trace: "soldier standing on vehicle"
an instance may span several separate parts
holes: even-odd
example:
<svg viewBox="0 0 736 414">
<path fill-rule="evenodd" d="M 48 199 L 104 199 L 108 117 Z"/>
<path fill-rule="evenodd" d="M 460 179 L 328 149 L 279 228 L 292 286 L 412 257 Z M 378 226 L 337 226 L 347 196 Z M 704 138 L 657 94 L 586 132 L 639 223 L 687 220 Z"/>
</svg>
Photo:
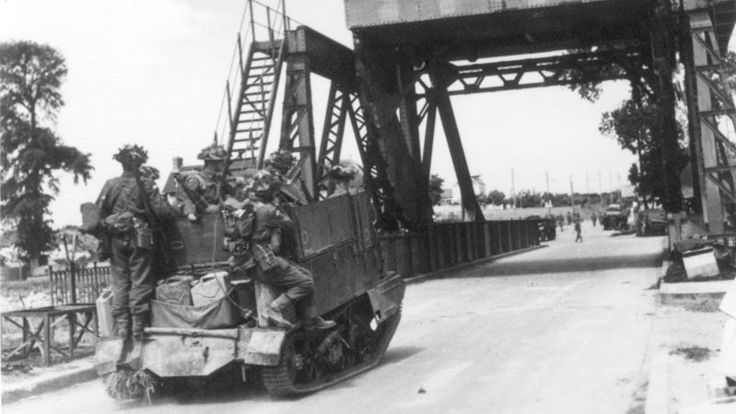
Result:
<svg viewBox="0 0 736 414">
<path fill-rule="evenodd" d="M 581 233 L 581 221 L 580 219 L 576 219 L 574 223 L 574 229 L 576 233 L 576 237 L 575 242 L 583 242 L 583 239 Z"/>
<path fill-rule="evenodd" d="M 116 332 L 119 337 L 126 338 L 132 333 L 137 339 L 142 335 L 149 316 L 150 302 L 154 288 L 155 277 L 152 270 L 154 245 L 151 227 L 154 211 L 163 209 L 163 199 L 154 185 L 141 179 L 139 169 L 147 160 L 147 152 L 142 147 L 135 145 L 126 145 L 117 152 L 113 158 L 122 164 L 123 172 L 121 176 L 106 181 L 96 202 L 103 225 L 110 240 L 111 254 L 110 264 L 112 275 L 113 305 L 113 316 L 116 322 Z"/>
<path fill-rule="evenodd" d="M 188 175 L 180 175 L 176 176 L 182 191 L 181 197 L 183 204 L 184 215 L 192 222 L 197 221 L 199 214 L 217 212 L 224 197 L 224 192 L 222 187 L 224 183 L 223 178 L 227 165 L 227 152 L 223 147 L 216 144 L 212 144 L 201 151 L 197 158 L 204 161 L 204 167 L 198 172 Z"/>
<path fill-rule="evenodd" d="M 290 304 L 294 304 L 306 330 L 328 329 L 335 326 L 335 322 L 319 317 L 314 299 L 314 284 L 312 276 L 308 270 L 280 256 L 276 256 L 280 249 L 284 230 L 293 228 L 294 223 L 286 214 L 273 203 L 278 184 L 274 176 L 266 171 L 260 171 L 254 178 L 251 194 L 254 204 L 255 222 L 251 242 L 252 254 L 263 275 L 262 282 L 277 287 L 284 292 L 268 305 L 264 315 L 269 321 L 282 328 L 290 329 L 292 325 L 283 314 Z"/>
</svg>

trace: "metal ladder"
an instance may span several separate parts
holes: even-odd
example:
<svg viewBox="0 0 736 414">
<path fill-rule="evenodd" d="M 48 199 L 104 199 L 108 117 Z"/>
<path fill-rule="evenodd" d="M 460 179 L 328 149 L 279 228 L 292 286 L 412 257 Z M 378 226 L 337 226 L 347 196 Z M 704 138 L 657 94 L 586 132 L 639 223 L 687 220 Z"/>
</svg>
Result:
<svg viewBox="0 0 736 414">
<path fill-rule="evenodd" d="M 291 22 L 284 12 L 284 0 L 279 0 L 277 8 L 270 7 L 255 0 L 248 0 L 237 36 L 237 41 L 215 131 L 215 141 L 227 140 L 225 146 L 231 161 L 240 161 L 239 168 L 260 168 L 263 164 L 284 58 L 286 53 L 285 33 L 289 29 Z"/>
</svg>

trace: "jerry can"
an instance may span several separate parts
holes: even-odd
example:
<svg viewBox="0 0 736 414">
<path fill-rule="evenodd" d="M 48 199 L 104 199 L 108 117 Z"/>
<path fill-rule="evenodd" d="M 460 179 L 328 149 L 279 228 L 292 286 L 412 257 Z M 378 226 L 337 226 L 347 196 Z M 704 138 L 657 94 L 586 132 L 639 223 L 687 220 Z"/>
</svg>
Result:
<svg viewBox="0 0 736 414">
<path fill-rule="evenodd" d="M 107 286 L 96 300 L 97 322 L 100 337 L 112 336 L 114 332 L 114 320 L 112 311 L 113 305 L 113 294 L 111 288 Z"/>
<path fill-rule="evenodd" d="M 219 300 L 225 297 L 229 294 L 231 287 L 230 278 L 228 272 L 224 271 L 219 271 L 206 274 L 196 281 L 192 282 L 191 291 L 192 302 L 193 306 L 203 306 Z"/>
</svg>

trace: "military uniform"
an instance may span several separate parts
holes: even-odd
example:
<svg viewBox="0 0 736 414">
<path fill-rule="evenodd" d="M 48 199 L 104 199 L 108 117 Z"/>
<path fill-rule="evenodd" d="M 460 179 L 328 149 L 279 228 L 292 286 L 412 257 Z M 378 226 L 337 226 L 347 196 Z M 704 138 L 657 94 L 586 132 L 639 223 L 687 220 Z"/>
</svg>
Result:
<svg viewBox="0 0 736 414">
<path fill-rule="evenodd" d="M 288 216 L 272 204 L 256 202 L 254 206 L 255 221 L 252 239 L 252 250 L 253 256 L 263 272 L 264 283 L 270 284 L 284 290 L 284 296 L 288 297 L 294 304 L 298 304 L 303 298 L 301 309 L 306 309 L 314 306 L 313 301 L 313 294 L 314 286 L 313 279 L 308 270 L 280 256 L 276 256 L 271 249 L 271 240 L 276 232 L 279 238 L 284 230 L 293 228 L 294 224 Z"/>
<path fill-rule="evenodd" d="M 197 203 L 188 196 L 187 192 L 194 194 L 198 194 L 205 203 L 209 206 L 218 206 L 221 201 L 222 192 L 221 185 L 221 181 L 219 176 L 208 171 L 205 170 L 191 174 L 185 178 L 183 184 L 187 190 L 182 193 L 181 197 L 183 204 L 183 211 L 184 215 L 195 214 L 201 214 L 206 211 L 197 208 Z"/>
<path fill-rule="evenodd" d="M 262 273 L 263 282 L 281 289 L 284 292 L 267 307 L 265 316 L 273 323 L 284 328 L 291 328 L 291 324 L 284 316 L 284 311 L 287 306 L 294 304 L 307 330 L 316 329 L 326 329 L 334 327 L 336 323 L 320 318 L 314 301 L 314 282 L 311 273 L 306 269 L 283 257 L 278 256 L 274 253 L 273 248 L 280 245 L 283 231 L 294 228 L 294 222 L 281 210 L 257 194 L 272 193 L 276 185 L 273 176 L 266 172 L 261 172 L 254 179 L 254 187 L 251 192 L 258 199 L 253 202 L 254 222 L 251 239 L 251 252 Z"/>
<path fill-rule="evenodd" d="M 129 332 L 130 318 L 133 317 L 133 335 L 140 335 L 148 315 L 151 299 L 154 289 L 155 277 L 152 270 L 153 260 L 153 240 L 141 191 L 134 172 L 126 170 L 121 176 L 106 181 L 96 202 L 100 212 L 100 216 L 110 240 L 111 248 L 111 265 L 113 297 L 113 314 L 118 325 L 118 335 L 126 337 Z M 141 181 L 144 195 L 148 198 L 150 207 L 157 211 L 163 209 L 163 201 L 156 187 L 149 181 Z"/>
<path fill-rule="evenodd" d="M 180 196 L 183 206 L 183 213 L 193 222 L 198 214 L 218 211 L 226 191 L 222 188 L 223 184 L 222 175 L 226 173 L 227 167 L 228 153 L 223 147 L 213 143 L 200 151 L 197 158 L 204 161 L 204 166 L 202 170 L 186 176 L 180 182 L 182 192 Z"/>
</svg>

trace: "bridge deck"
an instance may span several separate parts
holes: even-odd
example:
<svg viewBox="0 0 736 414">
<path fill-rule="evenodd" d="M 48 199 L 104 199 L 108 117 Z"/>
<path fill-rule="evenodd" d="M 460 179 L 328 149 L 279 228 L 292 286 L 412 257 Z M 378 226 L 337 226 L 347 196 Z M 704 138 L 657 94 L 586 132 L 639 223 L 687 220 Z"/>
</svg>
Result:
<svg viewBox="0 0 736 414">
<path fill-rule="evenodd" d="M 586 47 L 603 44 L 619 47 L 646 44 L 649 40 L 647 19 L 650 1 L 644 0 L 406 0 L 345 0 L 347 25 L 352 30 L 371 37 L 382 44 L 394 46 L 408 45 L 416 52 L 419 48 L 435 54 L 439 51 L 447 58 L 471 56 L 488 57 Z M 724 51 L 736 20 L 736 3 L 731 0 L 718 0 L 714 9 L 719 27 L 719 40 Z M 686 8 L 703 8 L 706 0 L 687 1 Z"/>
</svg>

